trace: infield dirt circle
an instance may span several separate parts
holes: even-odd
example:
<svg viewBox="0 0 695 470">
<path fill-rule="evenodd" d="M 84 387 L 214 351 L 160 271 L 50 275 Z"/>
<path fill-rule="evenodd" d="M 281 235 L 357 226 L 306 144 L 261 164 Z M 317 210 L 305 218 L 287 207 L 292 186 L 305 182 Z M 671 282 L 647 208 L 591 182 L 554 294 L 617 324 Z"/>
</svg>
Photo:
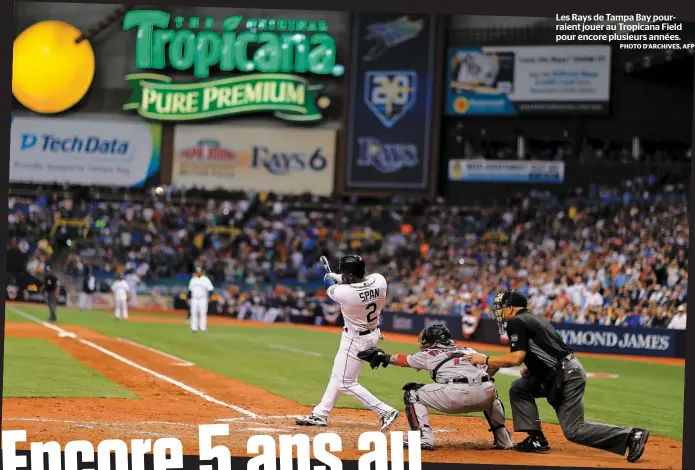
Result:
<svg viewBox="0 0 695 470">
<path fill-rule="evenodd" d="M 198 424 L 229 423 L 230 437 L 214 438 L 213 445 L 226 445 L 234 456 L 246 456 L 246 440 L 253 434 L 269 434 L 273 435 L 305 433 L 311 436 L 321 432 L 337 432 L 342 438 L 344 451 L 336 454 L 343 459 L 356 459 L 363 453 L 356 450 L 357 437 L 363 432 L 380 430 L 373 414 L 367 411 L 340 409 L 333 410 L 327 428 L 296 427 L 294 416 L 309 413 L 309 408 L 255 387 L 235 381 L 150 350 L 78 327 L 64 327 L 77 337 L 65 336 L 40 324 L 6 323 L 6 335 L 11 337 L 43 338 L 57 345 L 83 363 L 138 395 L 141 399 L 22 399 L 8 398 L 3 400 L 3 430 L 26 429 L 28 442 L 58 441 L 63 446 L 71 440 L 87 440 L 94 443 L 107 439 L 139 439 L 173 437 L 180 439 L 186 455 L 198 452 Z M 544 428 L 552 446 L 551 453 L 544 455 L 521 455 L 515 452 L 490 450 L 492 440 L 485 420 L 471 417 L 432 415 L 430 423 L 436 431 L 437 451 L 422 453 L 423 462 L 601 467 L 626 467 L 624 457 L 567 443 L 558 426 L 545 424 Z M 644 457 L 630 468 L 681 469 L 682 442 L 653 436 Z M 409 429 L 405 417 L 401 416 L 390 430 L 405 431 Z M 98 348 L 116 353 L 117 357 L 101 352 Z M 28 449 L 28 444 L 20 443 L 17 448 Z"/>
</svg>

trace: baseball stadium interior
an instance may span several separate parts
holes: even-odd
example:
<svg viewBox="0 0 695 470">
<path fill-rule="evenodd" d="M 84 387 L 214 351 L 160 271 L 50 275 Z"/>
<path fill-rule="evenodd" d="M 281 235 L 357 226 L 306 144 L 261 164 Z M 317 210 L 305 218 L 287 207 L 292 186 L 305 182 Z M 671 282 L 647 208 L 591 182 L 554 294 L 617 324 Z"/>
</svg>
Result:
<svg viewBox="0 0 695 470">
<path fill-rule="evenodd" d="M 587 370 L 586 419 L 635 427 L 626 432 L 628 459 L 637 457 L 637 468 L 681 468 L 689 238 L 688 213 L 692 148 L 695 49 L 627 50 L 617 42 L 557 41 L 556 19 L 494 16 L 446 16 L 191 7 L 158 8 L 176 18 L 215 18 L 214 32 L 226 17 L 279 18 L 312 24 L 334 43 L 333 74 L 294 67 L 289 73 L 320 90 L 316 117 L 311 123 L 287 118 L 297 106 L 249 112 L 234 110 L 208 118 L 191 114 L 174 117 L 136 100 L 130 73 L 156 73 L 175 83 L 223 83 L 225 79 L 263 80 L 262 74 L 213 67 L 205 77 L 173 60 L 157 70 L 136 64 L 137 27 L 126 28 L 124 19 L 135 7 L 79 3 L 17 2 L 15 55 L 50 36 L 31 29 L 57 21 L 85 33 L 94 57 L 86 92 L 59 113 L 41 111 L 25 75 L 21 84 L 15 58 L 8 228 L 6 362 L 3 426 L 20 426 L 42 436 L 68 441 L 80 432 L 67 422 L 80 412 L 71 394 L 54 393 L 62 377 L 34 379 L 37 395 L 22 388 L 23 376 L 35 369 L 20 361 L 32 347 L 21 342 L 44 339 L 143 401 L 132 413 L 143 422 L 157 406 L 126 369 L 120 375 L 67 335 L 96 336 L 95 343 L 210 394 L 229 393 L 222 400 L 261 415 L 315 415 L 331 370 L 339 334 L 352 328 L 329 290 L 325 256 L 335 270 L 345 255 L 360 255 L 368 273 L 381 274 L 389 286 L 377 326 L 386 338 L 380 347 L 389 353 L 418 351 L 417 335 L 436 324 L 446 328 L 455 343 L 492 356 L 509 353 L 510 338 L 496 313 L 499 292 L 521 292 L 531 313 L 550 322 Z M 491 418 L 481 410 L 431 415 L 437 450 L 422 457 L 426 461 L 519 464 L 518 457 L 481 449 L 482 441 L 493 443 Z M 570 437 L 560 415 L 538 400 L 551 454 L 529 456 L 533 465 L 619 466 L 625 458 Z M 374 371 L 364 368 L 358 381 L 403 415 L 392 430 L 418 429 L 404 410 L 402 384 L 414 380 L 406 371 Z M 335 421 L 341 432 L 357 434 L 360 419 L 378 431 L 369 407 L 348 396 L 338 400 Z M 495 381 L 514 442 L 521 440 L 509 383 L 523 374 L 517 366 L 500 366 Z M 203 320 L 190 318 L 196 279 L 207 277 L 212 285 Z M 232 368 L 219 355 L 240 355 L 233 343 L 265 351 L 257 362 Z M 638 391 L 647 379 L 663 384 L 664 402 L 657 407 Z M 263 393 L 263 405 L 232 394 L 233 382 Z M 695 42 L 695 25 L 679 22 L 682 43 Z M 152 352 L 174 356 L 192 367 L 171 368 Z M 268 420 L 278 432 L 297 431 L 294 420 Z M 221 416 L 207 402 L 199 420 L 192 412 L 190 423 Z M 104 386 L 89 396 L 105 401 L 121 396 Z M 63 332 L 57 340 L 40 325 L 47 320 Z M 650 446 L 639 448 L 640 430 L 649 428 Z M 129 435 L 128 422 L 105 431 Z M 276 362 L 306 363 L 304 373 Z M 128 303 L 119 307 L 120 281 Z M 55 420 L 49 423 L 30 422 L 37 415 Z M 265 369 L 273 384 L 253 370 Z M 625 403 L 617 412 L 608 403 Z M 109 421 L 91 415 L 85 421 Z"/>
</svg>

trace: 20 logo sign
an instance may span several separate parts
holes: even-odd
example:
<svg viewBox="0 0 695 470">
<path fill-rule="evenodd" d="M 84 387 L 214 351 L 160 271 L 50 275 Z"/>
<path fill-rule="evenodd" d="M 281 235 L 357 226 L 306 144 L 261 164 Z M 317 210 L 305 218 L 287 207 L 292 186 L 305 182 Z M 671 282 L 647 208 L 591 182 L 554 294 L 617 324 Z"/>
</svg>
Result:
<svg viewBox="0 0 695 470">
<path fill-rule="evenodd" d="M 417 87 L 418 77 L 416 72 L 408 71 L 370 71 L 365 74 L 365 103 L 386 128 L 392 128 L 415 104 L 417 97 Z"/>
</svg>

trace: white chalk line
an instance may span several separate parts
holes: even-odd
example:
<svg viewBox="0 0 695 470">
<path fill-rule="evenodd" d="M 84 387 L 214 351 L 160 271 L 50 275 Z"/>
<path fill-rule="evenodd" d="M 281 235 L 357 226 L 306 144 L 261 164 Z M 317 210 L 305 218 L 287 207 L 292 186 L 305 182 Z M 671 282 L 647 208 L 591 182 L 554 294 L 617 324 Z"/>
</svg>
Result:
<svg viewBox="0 0 695 470">
<path fill-rule="evenodd" d="M 122 342 L 147 350 L 176 361 L 173 365 L 178 366 L 187 367 L 195 365 L 194 363 L 185 360 L 169 354 L 151 347 L 144 345 L 138 343 L 127 339 L 118 337 L 116 339 Z"/>
<path fill-rule="evenodd" d="M 46 423 L 72 424 L 96 426 L 103 426 L 120 427 L 130 425 L 139 426 L 143 424 L 161 425 L 165 425 L 187 427 L 197 427 L 197 425 L 186 423 L 163 421 L 149 421 L 127 422 L 107 422 L 95 421 L 73 420 L 66 420 L 46 418 L 33 418 L 11 417 L 2 417 L 3 421 L 41 422 Z"/>
<path fill-rule="evenodd" d="M 243 423 L 256 420 L 260 421 L 269 420 L 283 420 L 296 419 L 305 415 L 280 415 L 278 416 L 259 416 L 255 418 L 223 418 L 215 419 L 216 422 Z M 357 421 L 334 419 L 329 418 L 329 423 L 360 425 L 365 425 L 365 421 Z M 432 431 L 435 433 L 448 433 L 452 431 L 446 429 L 440 429 Z M 379 425 L 375 423 L 375 428 Z M 303 428 L 306 426 L 300 426 Z"/>
<path fill-rule="evenodd" d="M 205 393 L 172 378 L 147 368 L 96 344 L 90 341 L 77 337 L 77 335 L 61 328 L 57 326 L 41 320 L 21 310 L 8 305 L 8 308 L 21 316 L 34 322 L 40 324 L 61 334 L 70 337 L 119 361 L 132 367 L 169 383 L 212 403 L 228 408 L 232 409 L 246 416 L 255 418 L 259 415 L 238 406 L 221 401 Z"/>
<path fill-rule="evenodd" d="M 272 349 L 274 349 L 283 350 L 296 353 L 308 355 L 316 357 L 328 357 L 324 355 L 319 353 L 298 349 L 293 348 L 288 346 L 272 344 L 268 346 Z"/>
</svg>

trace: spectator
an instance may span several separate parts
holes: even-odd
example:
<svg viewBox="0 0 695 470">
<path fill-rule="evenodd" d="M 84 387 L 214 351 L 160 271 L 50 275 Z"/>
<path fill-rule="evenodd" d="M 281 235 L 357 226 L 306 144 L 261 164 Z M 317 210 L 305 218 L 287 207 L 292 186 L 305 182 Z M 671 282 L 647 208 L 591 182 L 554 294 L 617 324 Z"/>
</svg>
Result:
<svg viewBox="0 0 695 470">
<path fill-rule="evenodd" d="M 686 305 L 680 305 L 677 310 L 677 313 L 673 317 L 670 322 L 668 326 L 669 330 L 670 329 L 686 330 L 687 313 Z"/>
<path fill-rule="evenodd" d="M 135 273 L 146 284 L 175 280 L 197 263 L 209 272 L 216 285 L 238 284 L 242 291 L 224 296 L 226 309 L 243 318 L 262 319 L 270 305 L 264 286 L 301 283 L 278 309 L 284 313 L 304 310 L 310 302 L 325 303 L 320 292 L 323 270 L 317 258 L 324 253 L 334 259 L 352 251 L 359 251 L 372 271 L 383 273 L 389 281 L 389 309 L 414 314 L 462 315 L 469 310 L 482 318 L 491 318 L 491 295 L 501 288 L 516 287 L 528 294 L 534 312 L 556 321 L 607 325 L 637 323 L 658 325 L 675 314 L 676 307 L 686 301 L 688 244 L 687 193 L 685 186 L 657 186 L 654 178 L 639 178 L 615 187 L 596 187 L 559 197 L 535 190 L 495 207 L 462 208 L 435 201 L 425 207 L 406 200 L 361 201 L 336 197 L 258 195 L 198 191 L 176 201 L 178 190 L 169 186 L 166 197 L 131 201 L 107 202 L 97 199 L 52 196 L 32 199 L 11 198 L 9 222 L 10 246 L 18 256 L 26 249 L 22 268 L 40 272 L 52 249 L 60 245 L 49 235 L 55 221 L 82 220 L 84 228 L 59 227 L 54 237 L 72 241 L 62 271 L 77 279 L 89 264 L 96 279 L 112 277 L 115 272 Z"/>
</svg>

